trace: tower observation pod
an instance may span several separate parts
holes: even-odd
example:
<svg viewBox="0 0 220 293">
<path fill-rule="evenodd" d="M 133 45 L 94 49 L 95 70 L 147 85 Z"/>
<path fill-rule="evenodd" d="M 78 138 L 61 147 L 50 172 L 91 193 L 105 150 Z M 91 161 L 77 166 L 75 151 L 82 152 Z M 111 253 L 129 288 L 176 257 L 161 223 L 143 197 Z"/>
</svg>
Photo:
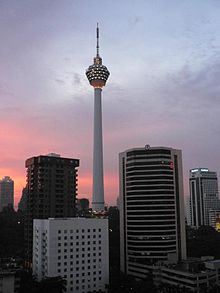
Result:
<svg viewBox="0 0 220 293">
<path fill-rule="evenodd" d="M 103 161 L 103 151 L 102 128 L 102 103 L 101 99 L 102 95 L 102 89 L 105 85 L 108 78 L 110 74 L 106 66 L 102 65 L 102 59 L 99 54 L 99 28 L 97 23 L 96 35 L 97 39 L 96 53 L 96 57 L 94 58 L 94 62 L 86 71 L 86 75 L 90 83 L 94 88 L 94 126 L 93 149 L 93 182 L 92 205 L 92 209 L 95 211 L 100 211 L 104 210 L 104 196 Z"/>
</svg>

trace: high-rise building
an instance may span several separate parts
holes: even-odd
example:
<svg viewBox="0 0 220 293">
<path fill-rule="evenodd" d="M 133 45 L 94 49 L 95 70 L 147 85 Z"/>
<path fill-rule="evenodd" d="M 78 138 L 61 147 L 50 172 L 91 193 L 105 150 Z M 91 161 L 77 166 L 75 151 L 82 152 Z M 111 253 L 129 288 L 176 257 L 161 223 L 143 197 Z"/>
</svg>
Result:
<svg viewBox="0 0 220 293">
<path fill-rule="evenodd" d="M 6 176 L 0 180 L 0 212 L 4 209 L 2 208 L 9 207 L 14 208 L 14 181 L 8 176 Z"/>
<path fill-rule="evenodd" d="M 184 207 L 183 182 L 182 171 L 182 156 L 180 150 L 164 147 L 151 147 L 148 145 L 144 148 L 138 148 L 130 149 L 120 153 L 119 158 L 120 194 L 120 241 L 121 249 L 120 254 L 121 270 L 125 273 L 140 278 L 145 278 L 150 266 L 160 261 L 165 261 L 176 262 L 186 258 L 186 247 L 185 230 Z"/>
<path fill-rule="evenodd" d="M 191 205 L 190 196 L 186 196 L 185 199 L 185 213 L 186 221 L 188 226 L 191 226 Z"/>
<path fill-rule="evenodd" d="M 56 218 L 63 217 L 73 217 L 75 212 L 75 203 L 77 192 L 77 168 L 79 165 L 79 159 L 64 158 L 59 155 L 53 154 L 48 154 L 50 155 L 33 157 L 26 160 L 27 176 L 27 204 L 25 226 L 25 243 L 27 267 L 32 260 L 33 225 L 33 219 L 46 219 L 50 217 Z"/>
<path fill-rule="evenodd" d="M 23 188 L 22 193 L 20 200 L 18 204 L 18 211 L 20 211 L 25 212 L 27 208 L 27 188 Z"/>
<path fill-rule="evenodd" d="M 190 176 L 189 180 L 190 188 L 190 195 L 191 217 L 191 225 L 197 228 L 203 225 L 210 225 L 209 220 L 209 210 L 220 210 L 220 202 L 218 192 L 218 181 L 216 172 L 210 171 L 206 168 L 195 168 L 190 170 Z"/>
<path fill-rule="evenodd" d="M 108 226 L 108 219 L 84 218 L 54 219 L 51 218 L 46 220 L 34 220 L 33 259 L 33 274 L 39 281 L 47 277 L 53 277 L 60 276 L 66 280 L 66 293 L 78 292 L 80 293 L 89 292 L 107 292 L 109 281 Z"/>
<path fill-rule="evenodd" d="M 97 48 L 96 46 L 97 52 L 95 56 L 93 65 L 89 66 L 86 72 L 86 75 L 90 83 L 94 89 L 94 126 L 93 149 L 93 185 L 92 202 L 92 206 L 93 210 L 98 211 L 104 210 L 104 195 L 103 162 L 103 152 L 102 129 L 102 103 L 101 99 L 102 93 L 102 89 L 105 85 L 110 73 L 109 72 L 106 66 L 102 65 L 102 59 L 99 54 L 99 29 L 97 25 Z"/>
</svg>

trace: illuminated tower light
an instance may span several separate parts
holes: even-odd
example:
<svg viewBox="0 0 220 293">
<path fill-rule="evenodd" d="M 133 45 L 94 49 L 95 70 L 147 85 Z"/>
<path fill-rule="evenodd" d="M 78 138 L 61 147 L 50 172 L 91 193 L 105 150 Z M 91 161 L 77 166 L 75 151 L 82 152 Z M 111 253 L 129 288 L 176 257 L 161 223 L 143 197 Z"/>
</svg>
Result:
<svg viewBox="0 0 220 293">
<path fill-rule="evenodd" d="M 102 65 L 102 59 L 99 54 L 99 28 L 97 23 L 96 35 L 97 39 L 96 53 L 96 57 L 94 59 L 94 64 L 90 66 L 86 71 L 86 75 L 90 83 L 94 88 L 94 126 L 93 149 L 93 184 L 92 203 L 92 207 L 94 211 L 99 211 L 104 210 L 104 191 L 103 168 L 103 151 L 102 128 L 102 105 L 101 103 L 102 89 L 105 85 L 108 78 L 110 74 L 106 66 Z"/>
</svg>

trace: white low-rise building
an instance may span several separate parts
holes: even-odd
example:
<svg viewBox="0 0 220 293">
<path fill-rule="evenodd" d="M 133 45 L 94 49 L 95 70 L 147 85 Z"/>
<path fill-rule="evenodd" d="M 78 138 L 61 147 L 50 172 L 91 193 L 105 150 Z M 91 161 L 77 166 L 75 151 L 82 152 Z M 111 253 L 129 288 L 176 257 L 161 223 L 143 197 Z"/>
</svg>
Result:
<svg viewBox="0 0 220 293">
<path fill-rule="evenodd" d="M 33 273 L 38 281 L 48 277 L 62 276 L 66 281 L 66 293 L 78 292 L 82 293 L 90 291 L 105 291 L 109 283 L 109 254 L 108 231 L 108 219 L 84 218 L 51 218 L 42 220 L 34 219 L 33 248 Z"/>
</svg>

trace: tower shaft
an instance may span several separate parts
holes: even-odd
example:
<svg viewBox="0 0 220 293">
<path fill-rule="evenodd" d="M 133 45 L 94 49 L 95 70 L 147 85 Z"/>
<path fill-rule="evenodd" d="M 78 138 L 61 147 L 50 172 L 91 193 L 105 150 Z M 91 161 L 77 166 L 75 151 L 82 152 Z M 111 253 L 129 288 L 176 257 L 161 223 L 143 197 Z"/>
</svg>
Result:
<svg viewBox="0 0 220 293">
<path fill-rule="evenodd" d="M 94 91 L 94 129 L 93 152 L 93 185 L 92 206 L 93 210 L 104 210 L 104 196 L 103 163 L 103 153 L 102 130 L 102 103 L 101 99 L 102 89 L 100 88 L 95 88 Z"/>
</svg>

